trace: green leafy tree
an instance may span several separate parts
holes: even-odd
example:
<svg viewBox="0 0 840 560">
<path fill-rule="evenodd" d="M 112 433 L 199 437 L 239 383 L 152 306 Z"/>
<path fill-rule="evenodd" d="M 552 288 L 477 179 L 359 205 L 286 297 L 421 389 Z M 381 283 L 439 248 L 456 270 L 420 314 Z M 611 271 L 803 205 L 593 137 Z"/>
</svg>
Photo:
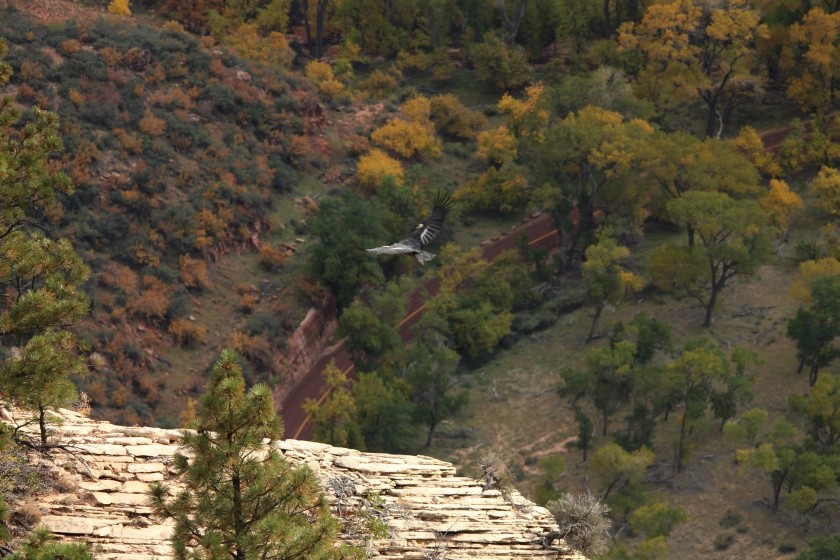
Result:
<svg viewBox="0 0 840 560">
<path fill-rule="evenodd" d="M 350 304 L 358 291 L 366 284 L 383 280 L 382 270 L 376 260 L 371 258 L 363 249 L 380 245 L 377 241 L 390 237 L 380 221 L 383 210 L 377 203 L 364 201 L 347 190 L 339 199 L 326 199 L 310 225 L 312 234 L 317 240 L 309 254 L 308 265 L 311 276 L 327 285 L 336 295 L 340 308 Z"/>
<path fill-rule="evenodd" d="M 174 556 L 178 559 L 241 560 L 260 557 L 264 560 L 338 558 L 345 552 L 334 545 L 338 525 L 331 515 L 314 473 L 308 468 L 291 466 L 272 443 L 282 436 L 282 422 L 275 412 L 273 395 L 266 385 L 256 385 L 246 391 L 244 376 L 236 354 L 230 350 L 223 350 L 212 369 L 206 392 L 201 401 L 194 431 L 184 432 L 181 444 L 188 454 L 176 453 L 173 464 L 185 487 L 170 499 L 168 488 L 159 482 L 151 484 L 151 504 L 154 515 L 174 521 L 172 540 Z"/>
<path fill-rule="evenodd" d="M 59 193 L 69 194 L 73 189 L 68 175 L 51 171 L 49 165 L 50 156 L 63 147 L 58 133 L 59 123 L 57 114 L 34 107 L 26 118 L 8 95 L 0 101 L 0 251 L 0 346 L 2 353 L 0 364 L 0 396 L 35 412 L 40 429 L 40 446 L 47 446 L 48 408 L 67 404 L 75 399 L 77 393 L 70 377 L 82 375 L 86 370 L 76 337 L 67 329 L 88 314 L 88 300 L 81 288 L 90 272 L 66 239 L 52 240 L 35 217 L 49 209 Z M 11 72 L 9 65 L 2 61 L 0 65 L 0 85 L 7 83 Z M 6 44 L 0 42 L 0 58 L 6 54 Z M 18 438 L 19 442 L 34 445 L 29 441 Z"/>
<path fill-rule="evenodd" d="M 376 372 L 360 374 L 353 386 L 353 394 L 359 428 L 367 451 L 404 453 L 417 449 L 415 444 L 420 428 L 415 421 L 415 404 L 411 399 L 412 388 L 408 381 L 394 375 L 387 375 Z"/>
<path fill-rule="evenodd" d="M 677 524 L 686 522 L 688 518 L 683 509 L 679 507 L 672 507 L 662 502 L 656 502 L 644 505 L 634 510 L 629 519 L 629 523 L 634 532 L 645 535 L 648 539 L 662 536 L 667 537 L 672 531 Z"/>
<path fill-rule="evenodd" d="M 647 170 L 652 181 L 659 186 L 659 195 L 654 198 L 651 209 L 657 215 L 666 220 L 671 218 L 666 204 L 690 191 L 722 192 L 735 197 L 758 194 L 760 176 L 755 166 L 730 142 L 714 138 L 701 140 L 692 135 L 681 132 L 666 133 L 661 131 L 654 134 L 651 140 L 657 155 L 649 160 Z M 689 247 L 694 245 L 694 231 L 691 224 L 686 224 Z"/>
<path fill-rule="evenodd" d="M 747 370 L 748 366 L 759 361 L 758 353 L 742 348 L 735 348 L 731 355 L 731 360 L 735 365 L 734 371 L 730 370 L 722 377 L 723 387 L 713 387 L 709 396 L 711 407 L 715 417 L 721 420 L 720 426 L 721 430 L 729 419 L 735 416 L 741 407 L 752 402 L 754 395 L 752 388 L 753 378 Z"/>
<path fill-rule="evenodd" d="M 835 343 L 835 339 L 840 333 L 840 275 L 817 277 L 811 284 L 811 304 L 806 307 L 800 307 L 795 316 L 788 321 L 787 336 L 796 342 L 799 372 L 807 365 L 809 369 L 809 385 L 814 386 L 817 381 L 819 370 L 833 362 L 840 354 L 840 348 Z"/>
<path fill-rule="evenodd" d="M 569 397 L 574 402 L 586 397 L 601 414 L 602 424 L 601 434 L 607 436 L 610 418 L 622 403 L 626 402 L 631 382 L 631 370 L 634 364 L 633 359 L 634 345 L 627 341 L 621 341 L 604 348 L 593 348 L 585 355 L 586 371 L 567 369 L 562 372 L 563 383 L 559 389 L 561 396 Z"/>
<path fill-rule="evenodd" d="M 782 490 L 787 489 L 787 504 L 801 512 L 809 511 L 817 504 L 820 494 L 835 488 L 840 470 L 840 464 L 835 457 L 815 452 L 803 444 L 802 436 L 793 425 L 783 418 L 777 419 L 765 433 L 761 433 L 767 414 L 759 415 L 752 411 L 752 429 L 756 434 L 754 447 L 736 450 L 736 458 L 739 463 L 768 475 L 772 490 L 771 511 L 777 512 L 780 506 Z M 730 430 L 730 434 L 742 435 L 744 430 Z"/>
<path fill-rule="evenodd" d="M 651 450 L 644 448 L 631 452 L 626 452 L 620 445 L 613 443 L 608 443 L 598 449 L 593 456 L 591 466 L 593 472 L 605 487 L 601 499 L 606 501 L 614 490 L 620 489 L 626 493 L 635 493 L 639 484 L 640 484 L 646 468 L 653 464 L 655 456 Z"/>
<path fill-rule="evenodd" d="M 530 73 L 524 49 L 517 45 L 509 45 L 496 33 L 492 32 L 484 35 L 482 42 L 474 45 L 469 53 L 478 78 L 493 88 L 502 91 L 516 88 L 526 83 L 530 78 Z"/>
<path fill-rule="evenodd" d="M 434 317 L 434 312 L 430 311 L 423 316 L 417 330 L 417 341 L 408 355 L 407 363 L 400 373 L 401 377 L 406 380 L 411 388 L 412 401 L 415 405 L 414 409 L 415 419 L 427 427 L 424 447 L 428 448 L 432 444 L 435 431 L 443 420 L 450 418 L 462 412 L 468 403 L 467 394 L 462 388 L 462 381 L 456 369 L 460 361 L 459 354 L 449 347 L 435 324 L 440 322 Z"/>
<path fill-rule="evenodd" d="M 701 303 L 705 307 L 704 327 L 711 327 L 714 310 L 721 292 L 734 276 L 749 277 L 755 274 L 760 266 L 771 256 L 771 252 L 768 217 L 755 200 L 749 199 L 737 200 L 724 193 L 691 191 L 668 203 L 668 210 L 673 220 L 681 226 L 692 229 L 700 240 L 699 245 L 684 247 L 664 245 L 657 249 L 651 257 L 651 277 L 654 283 L 662 288 L 683 291 Z"/>
<path fill-rule="evenodd" d="M 808 426 L 808 435 L 825 450 L 831 450 L 840 439 L 840 376 L 832 375 L 824 375 L 818 379 L 805 396 L 799 395 L 791 395 L 790 400 L 791 408 L 801 414 L 806 418 Z"/>
<path fill-rule="evenodd" d="M 353 354 L 357 364 L 366 369 L 373 367 L 376 361 L 388 352 L 401 347 L 403 343 L 397 329 L 397 325 L 404 315 L 406 303 L 405 291 L 398 282 L 390 282 L 371 296 L 370 306 L 358 300 L 344 310 L 339 321 L 339 334 L 348 337 L 344 347 Z"/>
<path fill-rule="evenodd" d="M 588 247 L 585 252 L 585 258 L 582 268 L 582 278 L 586 287 L 587 301 L 594 309 L 593 319 L 586 339 L 587 343 L 594 338 L 596 328 L 604 307 L 609 304 L 616 304 L 625 294 L 627 290 L 640 291 L 644 286 L 643 278 L 625 269 L 621 262 L 628 258 L 630 253 L 628 248 L 618 244 L 616 240 L 607 230 L 603 230 L 599 236 L 597 243 Z"/>
<path fill-rule="evenodd" d="M 796 556 L 796 560 L 831 560 L 840 557 L 840 536 L 835 535 L 833 536 L 823 536 L 815 538 L 808 542 L 809 549 Z"/>
<path fill-rule="evenodd" d="M 669 383 L 684 406 L 677 443 L 675 447 L 674 470 L 681 471 L 686 454 L 690 425 L 704 415 L 710 403 L 710 398 L 714 385 L 719 385 L 729 372 L 729 363 L 726 357 L 713 341 L 707 338 L 699 338 L 687 342 L 679 356 L 667 365 L 670 378 Z"/>
<path fill-rule="evenodd" d="M 362 437 L 356 418 L 357 413 L 355 401 L 351 392 L 346 374 L 339 370 L 332 361 L 324 371 L 326 398 L 322 403 L 308 398 L 303 404 L 303 410 L 311 420 L 313 425 L 313 440 L 342 447 L 359 448 L 363 447 Z"/>
<path fill-rule="evenodd" d="M 637 119 L 625 120 L 622 115 L 593 106 L 587 106 L 551 126 L 544 134 L 545 140 L 537 145 L 529 163 L 535 174 L 534 184 L 542 185 L 535 193 L 536 202 L 549 209 L 562 236 L 570 233 L 568 255 L 569 262 L 577 262 L 586 246 L 592 242 L 597 225 L 595 218 L 596 209 L 611 217 L 608 223 L 618 232 L 622 228 L 634 231 L 642 219 L 644 206 L 651 196 L 648 183 L 639 180 L 638 173 L 643 163 L 651 158 L 649 138 L 654 131 L 647 122 Z M 571 224 L 568 219 L 574 208 L 578 223 Z"/>
</svg>

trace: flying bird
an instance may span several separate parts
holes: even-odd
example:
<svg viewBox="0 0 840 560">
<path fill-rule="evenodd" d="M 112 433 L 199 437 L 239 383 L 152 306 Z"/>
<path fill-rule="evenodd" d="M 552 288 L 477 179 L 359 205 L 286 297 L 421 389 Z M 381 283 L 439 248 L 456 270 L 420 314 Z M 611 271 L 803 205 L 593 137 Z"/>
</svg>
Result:
<svg viewBox="0 0 840 560">
<path fill-rule="evenodd" d="M 373 254 L 413 254 L 422 265 L 433 259 L 435 255 L 424 251 L 423 248 L 432 242 L 441 230 L 444 219 L 451 210 L 452 204 L 449 194 L 439 190 L 435 196 L 431 214 L 421 223 L 415 227 L 408 237 L 394 244 L 365 250 Z"/>
</svg>

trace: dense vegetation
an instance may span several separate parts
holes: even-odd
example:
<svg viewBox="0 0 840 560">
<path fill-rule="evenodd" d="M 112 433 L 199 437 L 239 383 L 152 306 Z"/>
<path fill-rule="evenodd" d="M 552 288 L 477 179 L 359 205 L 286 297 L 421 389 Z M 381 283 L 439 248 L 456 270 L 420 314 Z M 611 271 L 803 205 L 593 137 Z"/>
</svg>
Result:
<svg viewBox="0 0 840 560">
<path fill-rule="evenodd" d="M 372 450 L 437 452 L 465 458 L 476 441 L 468 416 L 504 407 L 504 399 L 484 375 L 506 352 L 541 337 L 571 333 L 553 368 L 551 401 L 564 423 L 528 435 L 538 442 L 552 430 L 571 435 L 584 464 L 547 452 L 521 458 L 521 486 L 551 505 L 587 483 L 610 507 L 614 533 L 620 535 L 608 558 L 663 558 L 669 555 L 667 539 L 689 516 L 675 495 L 652 490 L 681 485 L 699 464 L 697 449 L 723 449 L 741 479 L 765 483 L 769 525 L 784 515 L 804 550 L 805 529 L 834 532 L 840 475 L 840 375 L 836 370 L 840 324 L 840 186 L 836 77 L 840 53 L 840 13 L 834 3 L 676 0 L 670 2 L 545 0 L 493 2 L 223 0 L 114 2 L 105 15 L 47 23 L 6 8 L 0 32 L 8 42 L 7 160 L 7 185 L 3 183 L 0 341 L 4 355 L 2 395 L 40 411 L 74 401 L 73 379 L 99 415 L 119 422 L 173 425 L 195 417 L 195 406 L 178 406 L 204 386 L 204 370 L 222 347 L 231 346 L 246 358 L 249 382 L 282 383 L 284 343 L 308 306 L 338 303 L 341 330 L 361 372 L 351 380 L 329 369 L 330 398 L 308 405 L 318 439 Z M 371 259 L 358 249 L 399 239 L 442 187 L 459 201 L 429 271 L 419 271 L 410 257 Z M 549 213 L 564 243 L 556 256 L 525 246 L 487 263 L 474 243 L 536 207 Z M 771 341 L 731 334 L 731 310 L 762 288 L 768 270 L 793 287 L 772 293 L 779 315 Z M 440 285 L 407 343 L 399 333 L 408 294 L 424 285 Z M 764 387 L 786 360 L 809 375 L 793 379 L 780 399 L 765 399 Z M 724 552 L 739 538 L 742 521 L 733 510 L 712 546 Z M 837 546 L 830 540 L 816 540 L 802 558 L 815 558 Z M 700 545 L 679 543 L 678 557 L 704 554 Z M 24 210 L 15 189 L 38 185 Z M 775 542 L 779 553 L 792 553 L 798 544 Z M 767 132 L 778 127 L 790 127 L 784 138 Z M 489 402 L 469 401 L 484 389 Z"/>
</svg>

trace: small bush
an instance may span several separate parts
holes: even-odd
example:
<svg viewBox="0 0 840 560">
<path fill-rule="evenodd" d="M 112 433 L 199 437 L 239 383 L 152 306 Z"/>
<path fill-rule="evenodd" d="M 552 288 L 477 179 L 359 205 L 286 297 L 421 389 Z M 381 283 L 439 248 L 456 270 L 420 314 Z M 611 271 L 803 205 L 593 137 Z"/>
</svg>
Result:
<svg viewBox="0 0 840 560">
<path fill-rule="evenodd" d="M 606 551 L 610 541 L 609 530 L 611 526 L 611 522 L 608 516 L 609 507 L 592 494 L 583 494 L 577 495 L 567 494 L 558 499 L 551 501 L 546 504 L 547 509 L 551 512 L 558 524 L 560 537 L 564 539 L 573 547 L 579 550 L 588 556 L 595 556 Z"/>
<path fill-rule="evenodd" d="M 781 542 L 778 547 L 778 551 L 783 554 L 789 554 L 794 552 L 797 550 L 797 546 L 795 544 L 788 542 Z"/>
<path fill-rule="evenodd" d="M 206 336 L 207 331 L 205 327 L 187 319 L 181 318 L 177 318 L 172 321 L 169 326 L 168 331 L 173 337 L 176 343 L 181 346 L 191 346 L 195 344 L 203 342 Z"/>
<path fill-rule="evenodd" d="M 42 515 L 40 509 L 37 505 L 30 502 L 25 502 L 16 508 L 12 516 L 12 520 L 16 523 L 31 529 L 39 523 Z"/>
<path fill-rule="evenodd" d="M 275 272 L 281 268 L 284 262 L 289 257 L 289 252 L 281 248 L 273 246 L 269 243 L 263 243 L 259 250 L 259 263 L 262 268 L 269 272 Z"/>
<path fill-rule="evenodd" d="M 439 134 L 451 138 L 462 140 L 468 140 L 474 138 L 479 130 L 485 125 L 486 119 L 483 115 L 468 108 L 460 102 L 456 96 L 452 94 L 437 95 L 431 99 L 431 117 Z"/>
<path fill-rule="evenodd" d="M 731 510 L 727 510 L 723 517 L 719 520 L 719 525 L 724 528 L 729 528 L 734 527 L 740 524 L 743 520 L 743 516 L 738 512 Z"/>
<path fill-rule="evenodd" d="M 728 549 L 731 545 L 735 543 L 736 537 L 735 533 L 730 531 L 720 533 L 715 537 L 714 541 L 714 545 L 715 549 L 720 551 Z"/>
</svg>

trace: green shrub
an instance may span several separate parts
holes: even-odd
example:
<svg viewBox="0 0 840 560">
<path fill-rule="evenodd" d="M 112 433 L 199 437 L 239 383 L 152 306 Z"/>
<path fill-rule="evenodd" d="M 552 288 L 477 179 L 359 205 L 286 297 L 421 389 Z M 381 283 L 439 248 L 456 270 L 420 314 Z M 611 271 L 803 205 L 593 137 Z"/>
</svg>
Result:
<svg viewBox="0 0 840 560">
<path fill-rule="evenodd" d="M 743 520 L 743 516 L 738 512 L 731 510 L 727 510 L 723 517 L 719 520 L 719 525 L 724 528 L 729 528 L 734 527 L 740 524 Z"/>
<path fill-rule="evenodd" d="M 714 541 L 714 545 L 715 549 L 720 551 L 728 549 L 735 542 L 736 538 L 735 533 L 730 531 L 720 533 L 715 537 Z"/>
</svg>

